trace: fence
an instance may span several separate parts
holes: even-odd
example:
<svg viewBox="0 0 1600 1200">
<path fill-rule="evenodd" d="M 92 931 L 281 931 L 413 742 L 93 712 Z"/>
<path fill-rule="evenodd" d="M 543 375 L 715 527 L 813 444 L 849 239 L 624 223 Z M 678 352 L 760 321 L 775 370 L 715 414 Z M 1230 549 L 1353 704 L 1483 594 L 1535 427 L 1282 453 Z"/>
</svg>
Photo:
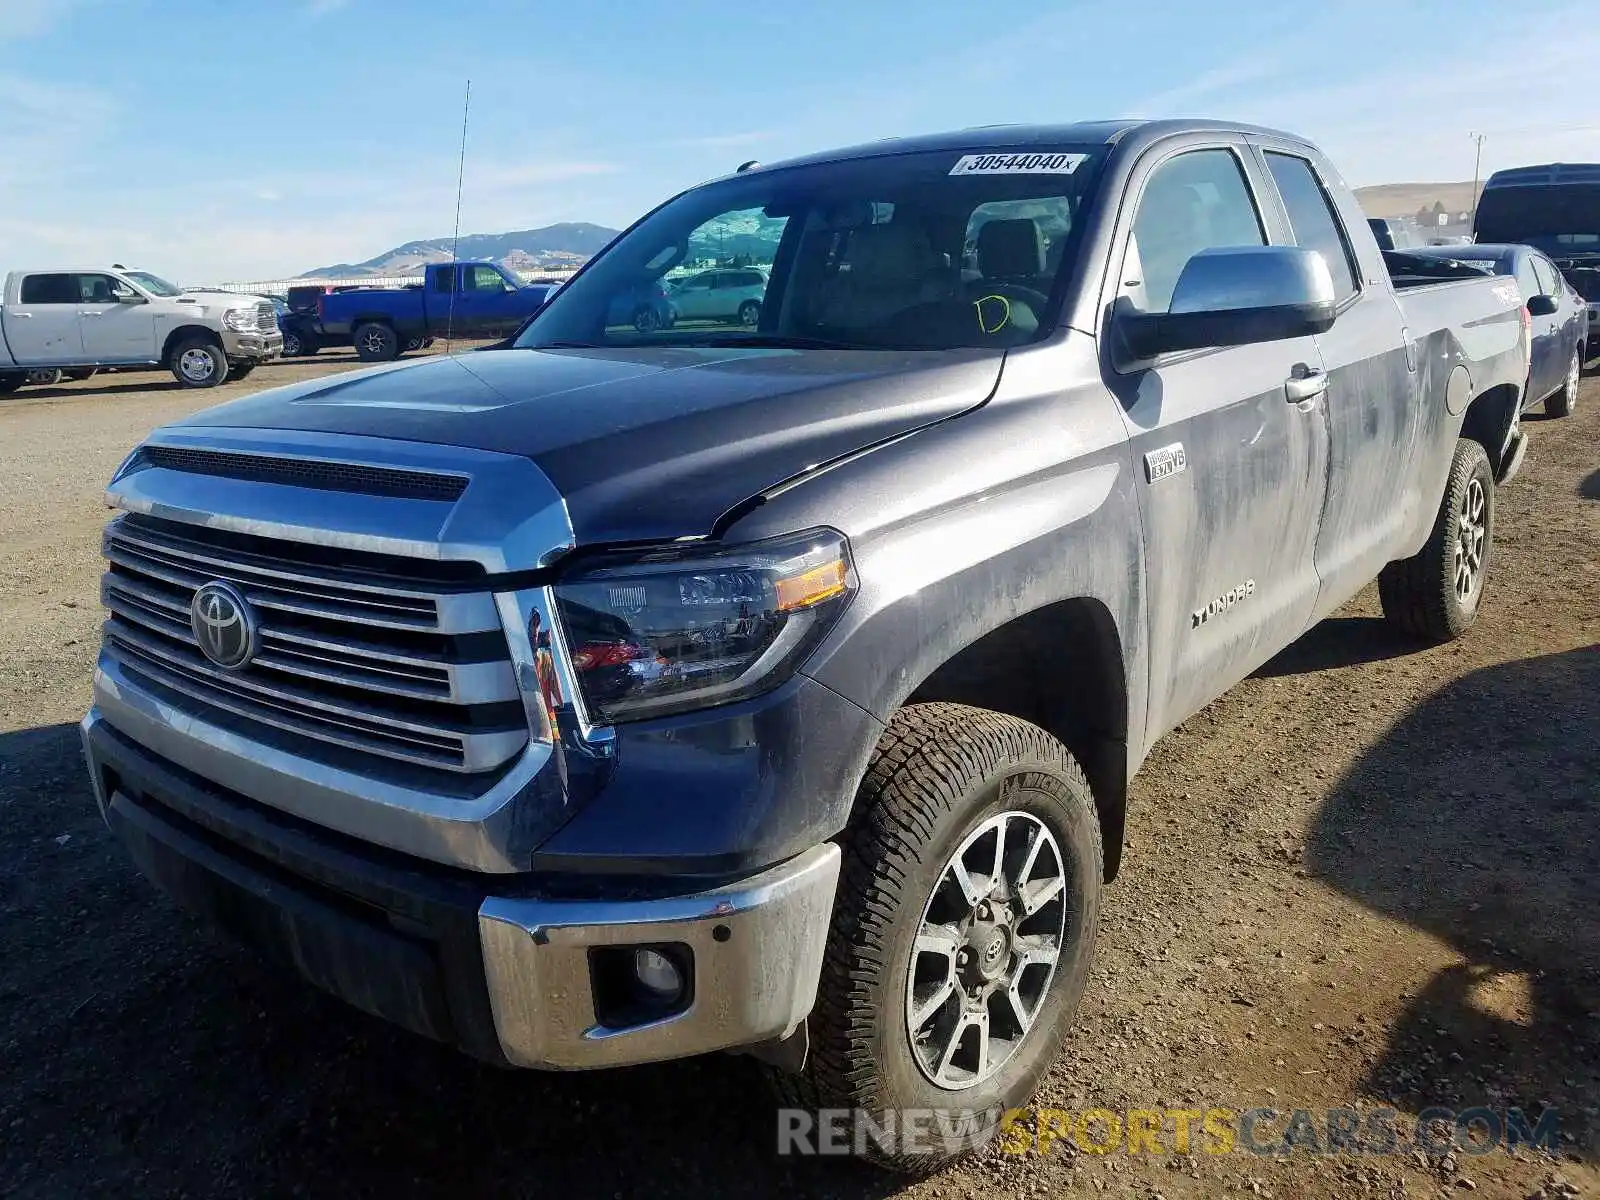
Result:
<svg viewBox="0 0 1600 1200">
<path fill-rule="evenodd" d="M 333 278 L 306 277 L 222 283 L 207 285 L 210 289 L 239 294 L 265 295 L 284 295 L 291 286 L 339 286 L 402 287 L 422 284 L 424 278 L 422 272 L 413 274 L 382 276 L 370 275 Z M 529 271 L 506 270 L 524 282 L 568 279 L 577 271 L 577 267 L 559 267 Z"/>
</svg>

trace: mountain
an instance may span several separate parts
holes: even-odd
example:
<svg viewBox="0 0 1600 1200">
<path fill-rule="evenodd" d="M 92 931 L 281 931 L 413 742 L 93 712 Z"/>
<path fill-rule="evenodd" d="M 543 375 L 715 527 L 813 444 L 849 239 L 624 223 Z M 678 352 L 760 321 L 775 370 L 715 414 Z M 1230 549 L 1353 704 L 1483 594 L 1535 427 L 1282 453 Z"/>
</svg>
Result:
<svg viewBox="0 0 1600 1200">
<path fill-rule="evenodd" d="M 462 260 L 494 261 L 516 271 L 581 265 L 617 236 L 617 230 L 582 222 L 558 224 L 537 229 L 503 233 L 462 235 L 455 255 Z M 339 278 L 367 275 L 381 276 L 415 274 L 426 264 L 451 260 L 452 240 L 448 237 L 410 241 L 363 262 L 334 264 L 304 272 L 303 278 Z"/>
<path fill-rule="evenodd" d="M 1400 183 L 1363 187 L 1355 190 L 1356 197 L 1366 215 L 1373 218 L 1396 218 L 1413 216 L 1422 208 L 1432 209 L 1437 201 L 1450 213 L 1468 212 L 1473 206 L 1473 184 L 1469 181 L 1437 183 Z"/>
</svg>

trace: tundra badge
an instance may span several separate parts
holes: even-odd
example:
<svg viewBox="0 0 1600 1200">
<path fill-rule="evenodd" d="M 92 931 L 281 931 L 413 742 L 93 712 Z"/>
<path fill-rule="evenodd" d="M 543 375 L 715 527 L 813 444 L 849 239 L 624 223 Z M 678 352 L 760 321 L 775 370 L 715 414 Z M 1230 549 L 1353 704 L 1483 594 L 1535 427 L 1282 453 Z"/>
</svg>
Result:
<svg viewBox="0 0 1600 1200">
<path fill-rule="evenodd" d="M 1213 617 L 1227 611 L 1245 599 L 1255 595 L 1256 583 L 1252 577 L 1209 602 L 1202 608 L 1192 611 L 1192 628 L 1199 628 Z"/>
<path fill-rule="evenodd" d="M 1186 470 L 1186 455 L 1182 443 L 1174 443 L 1145 453 L 1144 458 L 1148 481 L 1153 483 Z"/>
</svg>

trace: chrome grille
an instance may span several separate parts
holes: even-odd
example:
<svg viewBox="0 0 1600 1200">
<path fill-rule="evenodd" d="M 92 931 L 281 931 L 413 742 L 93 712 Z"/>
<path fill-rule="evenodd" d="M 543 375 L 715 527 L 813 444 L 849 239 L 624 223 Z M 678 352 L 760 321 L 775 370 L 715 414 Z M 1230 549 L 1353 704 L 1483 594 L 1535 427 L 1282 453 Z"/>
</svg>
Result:
<svg viewBox="0 0 1600 1200">
<path fill-rule="evenodd" d="M 528 741 L 527 722 L 493 597 L 438 564 L 348 554 L 351 563 L 337 564 L 297 543 L 278 543 L 143 516 L 123 515 L 107 526 L 102 547 L 109 566 L 102 583 L 106 651 L 124 668 L 180 696 L 190 709 L 215 709 L 283 731 L 383 757 L 464 772 L 490 770 L 510 760 Z M 245 668 L 228 671 L 202 655 L 189 623 L 195 590 L 216 579 L 235 585 L 260 621 L 258 653 Z"/>
<path fill-rule="evenodd" d="M 264 333 L 274 333 L 278 331 L 276 312 L 272 304 L 264 301 L 257 305 L 257 319 L 258 331 Z"/>
</svg>

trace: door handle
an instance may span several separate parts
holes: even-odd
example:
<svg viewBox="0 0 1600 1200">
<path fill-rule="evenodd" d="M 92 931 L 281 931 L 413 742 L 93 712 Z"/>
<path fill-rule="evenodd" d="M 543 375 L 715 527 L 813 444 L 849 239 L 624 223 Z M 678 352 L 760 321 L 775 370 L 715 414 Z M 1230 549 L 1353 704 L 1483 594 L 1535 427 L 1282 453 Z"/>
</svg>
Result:
<svg viewBox="0 0 1600 1200">
<path fill-rule="evenodd" d="M 1314 400 L 1328 390 L 1330 379 L 1324 370 L 1299 363 L 1289 379 L 1285 381 L 1285 394 L 1288 402 L 1298 404 Z"/>
<path fill-rule="evenodd" d="M 27 312 L 14 312 L 8 315 L 15 319 L 31 319 L 33 315 L 31 312 Z"/>
</svg>

